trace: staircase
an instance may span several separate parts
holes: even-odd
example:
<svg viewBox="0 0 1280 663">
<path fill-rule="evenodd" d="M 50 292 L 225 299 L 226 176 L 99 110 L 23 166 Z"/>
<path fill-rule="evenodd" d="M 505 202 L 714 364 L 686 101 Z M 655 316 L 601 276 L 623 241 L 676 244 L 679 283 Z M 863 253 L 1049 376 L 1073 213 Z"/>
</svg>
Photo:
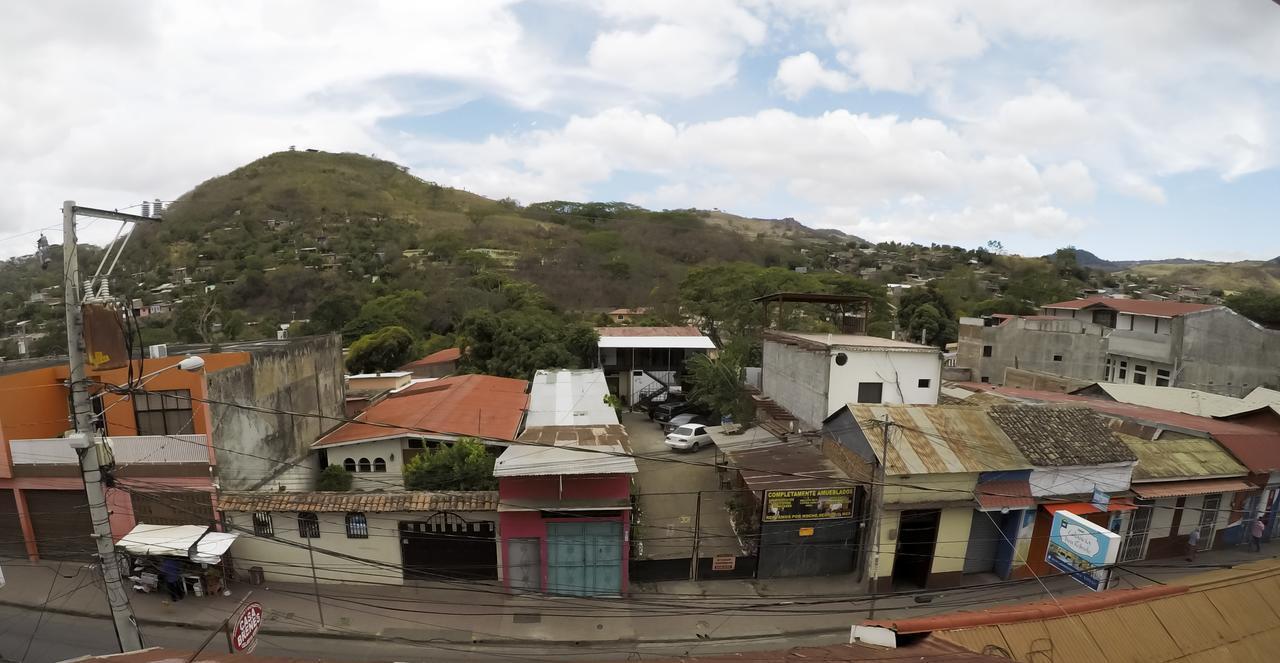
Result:
<svg viewBox="0 0 1280 663">
<path fill-rule="evenodd" d="M 657 376 L 646 370 L 641 372 L 650 379 L 653 383 L 639 391 L 636 395 L 637 396 L 632 405 L 633 408 L 642 409 L 646 409 L 652 402 L 666 400 L 666 396 L 670 393 L 672 386 Z"/>
</svg>

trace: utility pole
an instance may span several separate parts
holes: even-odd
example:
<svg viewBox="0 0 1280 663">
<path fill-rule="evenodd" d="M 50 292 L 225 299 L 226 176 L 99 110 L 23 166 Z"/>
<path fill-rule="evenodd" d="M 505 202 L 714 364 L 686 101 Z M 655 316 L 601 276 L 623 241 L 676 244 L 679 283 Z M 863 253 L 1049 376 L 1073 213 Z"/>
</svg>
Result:
<svg viewBox="0 0 1280 663">
<path fill-rule="evenodd" d="M 311 532 L 308 532 L 307 541 L 308 551 L 313 581 L 313 589 L 320 623 L 322 628 L 326 628 L 320 596 L 318 588 L 318 582 L 314 560 Z M 317 533 L 319 526 L 317 517 Z"/>
<path fill-rule="evenodd" d="M 94 537 L 104 580 L 108 602 L 121 653 L 143 649 L 142 638 L 122 578 L 110 526 L 109 514 L 97 447 L 95 443 L 92 408 L 86 377 L 80 276 L 76 230 L 76 214 L 125 221 L 155 221 L 148 218 L 111 211 L 77 207 L 73 201 L 65 201 L 63 207 L 64 302 L 68 345 L 69 381 L 75 426 L 79 439 L 72 440 L 71 445 L 77 449 L 91 517 L 94 529 Z"/>
<path fill-rule="evenodd" d="M 698 580 L 698 569 L 700 546 L 700 517 L 702 497 L 702 491 L 697 491 L 693 531 L 693 538 L 692 555 L 690 573 L 690 578 L 693 582 Z"/>
<path fill-rule="evenodd" d="M 871 573 L 868 580 L 870 597 L 868 619 L 874 619 L 876 599 L 878 590 L 878 574 L 880 554 L 880 525 L 882 517 L 884 498 L 884 486 L 886 474 L 885 468 L 888 460 L 890 430 L 893 424 L 887 417 L 881 422 L 882 442 L 882 452 L 873 489 L 875 496 L 875 510 L 873 514 L 873 522 L 872 537 L 870 541 L 872 547 L 872 560 Z"/>
</svg>

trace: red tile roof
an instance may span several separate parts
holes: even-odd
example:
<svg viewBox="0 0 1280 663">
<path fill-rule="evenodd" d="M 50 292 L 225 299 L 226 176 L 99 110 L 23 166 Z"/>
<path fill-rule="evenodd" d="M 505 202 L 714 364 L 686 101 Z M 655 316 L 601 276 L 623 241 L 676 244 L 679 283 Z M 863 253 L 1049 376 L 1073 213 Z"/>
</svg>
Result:
<svg viewBox="0 0 1280 663">
<path fill-rule="evenodd" d="M 1161 317 L 1174 317 L 1219 307 L 1214 305 L 1165 301 L 1124 299 L 1119 299 L 1102 296 L 1094 296 L 1086 298 L 1044 305 L 1041 308 L 1077 310 L 1095 306 L 1112 309 L 1118 312 Z"/>
<path fill-rule="evenodd" d="M 321 447 L 428 432 L 449 435 L 468 436 L 514 442 L 528 402 L 528 381 L 480 375 L 462 375 L 416 384 L 376 403 L 359 414 L 355 421 L 346 423 L 321 438 L 312 447 Z"/>
<path fill-rule="evenodd" d="M 1060 403 L 1076 403 L 1113 416 L 1173 427 L 1208 433 L 1252 472 L 1268 472 L 1280 470 L 1280 433 L 1237 423 L 1165 410 L 1075 395 L 996 386 L 983 383 L 962 383 L 963 387 L 972 391 L 993 393 L 1018 399 Z"/>
<path fill-rule="evenodd" d="M 599 336 L 640 337 L 646 336 L 663 337 L 698 337 L 704 334 L 696 327 L 688 326 L 646 327 L 636 326 L 626 327 L 597 327 L 596 330 Z"/>
<path fill-rule="evenodd" d="M 265 512 L 355 512 L 474 511 L 493 511 L 498 508 L 498 491 L 397 491 L 393 492 L 317 492 L 295 493 L 261 492 L 227 492 L 219 495 L 218 511 Z"/>
<path fill-rule="evenodd" d="M 461 354 L 460 348 L 448 348 L 428 355 L 415 361 L 406 364 L 399 369 L 402 370 L 408 370 L 412 367 L 419 366 L 424 366 L 459 361 Z"/>
</svg>

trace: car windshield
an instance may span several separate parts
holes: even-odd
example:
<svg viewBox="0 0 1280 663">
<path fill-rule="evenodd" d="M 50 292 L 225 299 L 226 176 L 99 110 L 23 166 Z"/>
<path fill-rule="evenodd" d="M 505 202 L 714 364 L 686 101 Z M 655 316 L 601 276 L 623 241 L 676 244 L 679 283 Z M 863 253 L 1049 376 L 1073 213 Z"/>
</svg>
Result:
<svg viewBox="0 0 1280 663">
<path fill-rule="evenodd" d="M 696 434 L 696 429 L 692 426 L 682 426 L 674 432 L 675 435 L 688 436 L 692 436 Z"/>
</svg>

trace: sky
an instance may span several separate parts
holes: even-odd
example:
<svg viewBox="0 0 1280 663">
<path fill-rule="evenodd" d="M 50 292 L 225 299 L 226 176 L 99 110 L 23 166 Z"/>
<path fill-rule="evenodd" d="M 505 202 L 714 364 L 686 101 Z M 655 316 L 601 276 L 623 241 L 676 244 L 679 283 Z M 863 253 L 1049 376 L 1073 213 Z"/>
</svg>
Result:
<svg viewBox="0 0 1280 663">
<path fill-rule="evenodd" d="M 30 253 L 40 231 L 60 243 L 61 202 L 120 209 L 150 198 L 173 199 L 201 182 L 288 146 L 370 154 L 401 163 L 423 178 L 497 198 L 625 201 L 656 209 L 697 207 L 834 228 L 874 241 L 890 240 L 977 246 L 996 239 L 1012 252 L 1034 255 L 1072 244 L 1109 259 L 1271 259 L 1280 253 L 1280 4 L 1267 0 L 1079 0 L 1067 4 L 1021 0 L 753 0 L 326 2 L 73 2 L 5 3 L 0 10 L 0 258 Z M 110 240 L 115 222 L 87 223 L 81 239 Z"/>
</svg>

